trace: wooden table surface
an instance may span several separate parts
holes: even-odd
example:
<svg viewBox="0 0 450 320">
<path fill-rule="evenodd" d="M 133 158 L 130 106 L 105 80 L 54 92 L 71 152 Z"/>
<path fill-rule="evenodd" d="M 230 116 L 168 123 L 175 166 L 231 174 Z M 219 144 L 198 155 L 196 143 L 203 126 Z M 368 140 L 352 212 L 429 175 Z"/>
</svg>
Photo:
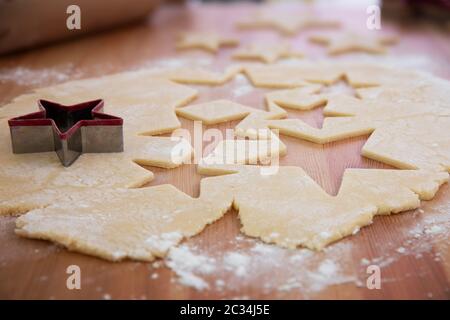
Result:
<svg viewBox="0 0 450 320">
<path fill-rule="evenodd" d="M 422 209 L 393 216 L 377 217 L 372 225 L 318 253 L 304 255 L 307 262 L 289 263 L 291 257 L 306 249 L 288 250 L 274 248 L 275 255 L 254 256 L 252 249 L 259 242 L 239 234 L 240 223 L 236 212 L 231 211 L 196 237 L 186 240 L 185 244 L 206 255 L 219 257 L 228 252 L 238 251 L 252 258 L 246 277 L 238 277 L 232 271 L 221 268 L 204 278 L 211 288 L 200 291 L 180 284 L 175 273 L 165 266 L 155 268 L 152 264 L 129 261 L 114 263 L 68 251 L 48 242 L 19 238 L 13 233 L 15 217 L 0 217 L 0 298 L 51 299 L 200 299 L 219 298 L 283 299 L 287 298 L 358 299 L 448 299 L 450 284 L 450 187 L 444 184 L 433 201 L 424 202 Z M 256 39 L 276 39 L 281 37 L 270 31 L 237 31 L 233 26 L 234 21 L 249 14 L 256 7 L 248 5 L 231 5 L 226 7 L 193 5 L 162 7 L 146 21 L 103 33 L 22 53 L 6 56 L 0 59 L 0 103 L 4 104 L 14 97 L 32 88 L 69 80 L 164 64 L 174 64 L 187 59 L 199 59 L 213 68 L 220 68 L 230 63 L 231 49 L 222 49 L 216 57 L 199 51 L 175 52 L 173 37 L 181 30 L 217 30 L 239 36 L 243 43 Z M 281 164 L 301 166 L 330 194 L 337 194 L 344 168 L 389 168 L 383 164 L 360 157 L 360 149 L 368 137 L 358 137 L 324 145 L 320 145 L 281 136 L 288 148 L 288 155 L 282 159 Z M 389 56 L 378 58 L 401 66 L 426 70 L 450 79 L 450 41 L 444 32 L 429 26 L 403 27 L 385 23 L 382 28 L 395 31 L 401 35 L 401 43 L 390 50 Z M 197 102 L 225 98 L 254 107 L 264 108 L 263 95 L 267 90 L 251 88 L 242 76 L 224 85 L 215 87 L 195 86 L 200 92 Z M 193 197 L 198 195 L 201 176 L 196 173 L 195 165 L 187 165 L 171 170 L 149 167 L 157 176 L 150 186 L 169 182 Z M 333 11 L 333 17 L 341 19 L 355 28 L 365 27 L 365 8 L 341 8 Z M 326 57 L 324 48 L 308 44 L 306 37 L 314 31 L 308 31 L 287 39 L 311 57 Z M 366 286 L 366 260 L 381 266 L 382 289 L 370 291 Z M 73 264 L 80 266 L 82 273 L 82 290 L 67 290 L 66 285 L 66 267 Z M 323 119 L 321 108 L 308 112 L 289 112 L 289 117 L 298 117 L 318 127 Z M 330 274 L 319 274 L 318 265 L 324 261 L 332 261 L 338 268 Z M 235 127 L 236 121 L 217 126 L 222 130 Z M 288 285 L 291 277 L 298 277 L 301 285 Z M 192 121 L 181 119 L 183 127 L 192 128 Z M 426 232 L 432 225 L 440 225 L 439 232 Z M 218 278 L 225 282 L 224 286 L 213 285 Z M 313 8 L 312 11 L 326 12 L 326 8 Z"/>
</svg>

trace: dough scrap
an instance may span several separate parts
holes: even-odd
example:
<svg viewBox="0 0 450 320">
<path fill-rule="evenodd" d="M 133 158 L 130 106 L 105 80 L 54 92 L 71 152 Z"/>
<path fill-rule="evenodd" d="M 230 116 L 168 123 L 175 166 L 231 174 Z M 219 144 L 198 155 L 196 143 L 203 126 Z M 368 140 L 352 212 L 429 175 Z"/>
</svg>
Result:
<svg viewBox="0 0 450 320">
<path fill-rule="evenodd" d="M 391 123 L 374 132 L 369 138 L 363 147 L 361 154 L 366 157 L 403 169 L 413 169 L 422 168 L 432 170 L 440 170 L 450 172 L 450 140 L 449 135 L 450 121 L 450 117 L 418 116 L 420 117 L 401 119 Z"/>
<path fill-rule="evenodd" d="M 297 51 L 294 51 L 289 44 L 283 43 L 252 43 L 247 45 L 242 48 L 238 49 L 232 54 L 232 58 L 236 59 L 240 59 L 259 60 L 266 63 L 272 63 L 280 59 L 285 58 L 299 58 L 303 57 L 303 54 Z"/>
<path fill-rule="evenodd" d="M 281 65 L 257 66 L 247 66 L 244 70 L 244 72 L 254 86 L 266 88 L 277 88 L 281 89 L 286 88 L 294 88 L 308 85 L 309 83 L 331 84 L 338 81 L 343 75 L 340 69 L 336 68 L 329 68 L 318 65 L 315 66 L 309 63 L 308 64 L 291 66 Z"/>
<path fill-rule="evenodd" d="M 216 53 L 221 46 L 235 46 L 239 44 L 239 40 L 235 38 L 231 38 L 222 36 L 216 33 L 190 32 L 186 32 L 181 34 L 180 33 L 176 46 L 177 49 L 202 49 L 208 51 L 212 53 Z"/>
<path fill-rule="evenodd" d="M 219 166 L 202 167 L 200 173 L 205 174 L 214 174 L 233 171 L 237 173 L 215 177 L 207 185 L 212 189 L 213 182 L 223 194 L 229 193 L 233 195 L 233 207 L 238 210 L 242 226 L 241 231 L 249 236 L 261 238 L 265 242 L 271 243 L 290 248 L 304 246 L 318 251 L 328 244 L 351 234 L 362 227 L 371 224 L 374 215 L 394 213 L 414 209 L 420 206 L 419 199 L 428 200 L 434 196 L 440 185 L 448 181 L 448 174 L 443 172 L 433 172 L 421 170 L 347 169 L 344 174 L 342 184 L 337 196 L 330 196 L 299 167 L 279 167 L 275 174 L 267 175 L 260 174 L 260 167 L 250 166 Z M 254 188 L 248 186 L 259 186 Z"/>
<path fill-rule="evenodd" d="M 229 174 L 201 179 L 201 195 L 195 200 L 169 184 L 137 189 L 97 189 L 59 193 L 58 202 L 31 211 L 16 220 L 16 233 L 26 237 L 50 240 L 61 244 L 72 250 L 114 261 L 127 258 L 148 261 L 164 256 L 170 247 L 176 245 L 185 237 L 197 234 L 208 224 L 220 218 L 233 205 L 239 212 L 243 233 L 253 237 L 258 237 L 267 242 L 290 248 L 302 246 L 318 251 L 328 244 L 351 234 L 356 230 L 371 223 L 374 215 L 395 213 L 420 207 L 420 199 L 432 199 L 441 184 L 448 180 L 448 174 L 418 170 L 394 170 L 346 169 L 339 194 L 334 197 L 327 194 L 300 167 L 279 167 L 275 174 L 261 175 L 261 167 L 228 165 Z M 212 167 L 203 168 L 201 173 L 210 174 L 224 173 L 224 166 L 220 165 L 216 168 Z"/>
<path fill-rule="evenodd" d="M 363 52 L 375 54 L 381 54 L 386 52 L 386 46 L 395 44 L 398 40 L 398 38 L 393 36 L 382 36 L 374 37 L 370 35 L 366 35 L 350 33 L 340 33 L 335 35 L 314 35 L 309 38 L 311 42 L 327 46 L 329 56 L 330 55 L 335 55 L 353 52 Z"/>
<path fill-rule="evenodd" d="M 285 35 L 294 35 L 298 32 L 308 29 L 319 28 L 335 28 L 340 26 L 339 22 L 318 17 L 299 16 L 298 14 L 275 14 L 271 11 L 259 11 L 254 16 L 238 22 L 236 27 L 243 29 L 264 29 L 271 28 Z"/>
<path fill-rule="evenodd" d="M 330 85 L 344 78 L 353 88 L 362 88 L 382 85 L 397 85 L 406 82 L 421 81 L 422 76 L 417 72 L 392 68 L 374 63 L 341 62 L 319 61 L 305 61 L 292 65 L 279 65 L 275 64 L 271 65 L 253 66 L 247 65 L 243 67 L 243 71 L 247 76 L 254 86 L 259 87 L 286 89 L 299 87 L 312 83 L 317 83 L 325 85 Z"/>
<path fill-rule="evenodd" d="M 118 261 L 128 258 L 136 260 L 151 261 L 166 254 L 170 247 L 175 246 L 185 237 L 190 237 L 202 231 L 204 227 L 218 219 L 229 209 L 230 199 L 216 198 L 210 201 L 206 197 L 197 199 L 192 198 L 168 184 L 138 189 L 84 189 L 78 193 L 74 190 L 69 190 L 71 197 L 67 198 L 60 197 L 57 202 L 39 209 L 31 211 L 16 220 L 16 233 L 21 236 L 54 241 L 65 246 L 70 250 L 96 256 L 107 260 Z"/>
</svg>

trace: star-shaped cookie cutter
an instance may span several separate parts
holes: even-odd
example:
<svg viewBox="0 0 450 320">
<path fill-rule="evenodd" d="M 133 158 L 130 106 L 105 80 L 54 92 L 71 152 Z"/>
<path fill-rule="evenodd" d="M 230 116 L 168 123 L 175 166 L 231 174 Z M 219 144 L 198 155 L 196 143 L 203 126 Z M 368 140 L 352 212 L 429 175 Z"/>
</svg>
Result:
<svg viewBox="0 0 450 320">
<path fill-rule="evenodd" d="M 13 118 L 8 121 L 10 129 L 13 153 L 17 154 L 55 151 L 64 166 L 69 166 L 83 153 L 100 153 L 123 152 L 123 118 L 102 113 L 104 103 L 102 99 L 72 105 L 62 105 L 58 103 L 45 100 L 37 100 L 40 111 Z"/>
</svg>

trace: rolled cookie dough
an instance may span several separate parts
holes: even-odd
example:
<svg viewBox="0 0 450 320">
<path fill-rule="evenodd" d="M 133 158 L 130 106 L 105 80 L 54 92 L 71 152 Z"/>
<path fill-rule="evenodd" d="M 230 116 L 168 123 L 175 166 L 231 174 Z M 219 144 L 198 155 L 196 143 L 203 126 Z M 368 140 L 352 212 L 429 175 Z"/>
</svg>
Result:
<svg viewBox="0 0 450 320">
<path fill-rule="evenodd" d="M 220 46 L 235 46 L 239 44 L 239 40 L 235 38 L 221 36 L 221 35 L 211 32 L 212 33 L 194 32 L 186 32 L 181 34 L 180 33 L 176 46 L 177 49 L 202 49 L 214 53 L 218 51 Z"/>
<path fill-rule="evenodd" d="M 364 34 L 344 33 L 340 33 L 335 35 L 314 35 L 309 38 L 309 41 L 327 46 L 329 56 L 330 55 L 335 55 L 354 52 L 363 52 L 375 54 L 381 54 L 386 52 L 386 46 L 394 44 L 398 41 L 398 38 L 394 36 L 381 36 L 375 37 L 369 34 L 363 35 Z"/>
<path fill-rule="evenodd" d="M 371 223 L 374 215 L 395 213 L 416 208 L 420 205 L 419 199 L 431 199 L 440 187 L 448 178 L 448 174 L 416 170 L 388 170 L 346 169 L 338 196 L 329 196 L 299 167 L 280 167 L 272 175 L 261 174 L 261 167 L 253 166 L 220 165 L 201 169 L 202 174 L 232 173 L 203 179 L 199 198 L 193 199 L 172 186 L 166 185 L 137 189 L 94 189 L 77 192 L 72 190 L 68 199 L 61 196 L 57 203 L 31 211 L 16 220 L 17 232 L 20 236 L 56 241 L 72 250 L 115 261 L 127 258 L 150 261 L 156 257 L 164 256 L 169 248 L 180 242 L 183 237 L 197 234 L 208 224 L 218 219 L 233 205 L 239 212 L 243 232 L 249 236 L 258 237 L 267 242 L 290 248 L 302 246 L 317 250 L 332 242 L 342 238 Z"/>
<path fill-rule="evenodd" d="M 238 210 L 242 226 L 241 231 L 249 236 L 261 238 L 264 242 L 273 243 L 285 247 L 294 248 L 298 246 L 304 246 L 318 251 L 328 244 L 351 234 L 365 226 L 371 224 L 374 215 L 396 213 L 417 208 L 420 204 L 419 199 L 428 200 L 434 196 L 440 185 L 448 181 L 448 174 L 443 172 L 439 173 L 419 170 L 397 170 L 347 169 L 344 174 L 342 184 L 337 196 L 330 196 L 299 167 L 280 167 L 276 173 L 268 175 L 261 174 L 261 167 L 228 165 L 228 166 L 213 166 L 200 168 L 201 174 L 214 174 L 234 171 L 235 173 L 207 179 L 209 187 L 222 193 L 233 195 L 233 207 Z M 211 186 L 216 185 L 216 190 Z"/>
<path fill-rule="evenodd" d="M 175 114 L 175 108 L 193 99 L 198 94 L 195 90 L 156 76 L 147 70 L 143 71 L 121 73 L 97 78 L 73 81 L 45 88 L 40 88 L 29 94 L 21 95 L 0 110 L 0 214 L 15 214 L 22 213 L 34 206 L 23 203 L 16 207 L 12 204 L 5 205 L 4 201 L 19 198 L 37 190 L 57 190 L 64 186 L 99 188 L 140 187 L 153 179 L 153 173 L 143 168 L 137 164 L 172 168 L 180 165 L 190 159 L 192 152 L 188 142 L 184 140 L 174 140 L 168 137 L 151 137 L 139 135 L 169 132 L 181 126 Z M 32 112 L 37 110 L 37 100 L 41 98 L 68 104 L 100 98 L 105 99 L 105 111 L 124 118 L 124 153 L 84 154 L 70 167 L 64 169 L 58 162 L 54 152 L 34 154 L 12 154 L 7 118 Z M 174 156 L 172 150 L 178 143 L 185 152 Z"/>
<path fill-rule="evenodd" d="M 16 234 L 26 237 L 49 240 L 59 243 L 71 250 L 95 256 L 112 261 L 119 261 L 127 258 L 137 260 L 150 261 L 165 255 L 169 248 L 177 244 L 185 237 L 193 236 L 203 230 L 206 225 L 213 222 L 219 218 L 227 211 L 230 204 L 230 199 L 218 198 L 210 199 L 206 198 L 196 199 L 192 198 L 170 185 L 161 185 L 153 187 L 134 189 L 90 189 L 77 192 L 72 188 L 70 198 L 59 198 L 57 202 L 43 208 L 31 211 L 16 220 Z"/>
<path fill-rule="evenodd" d="M 258 12 L 254 15 L 238 22 L 237 26 L 242 29 L 262 29 L 271 28 L 286 35 L 294 35 L 298 32 L 308 29 L 319 28 L 335 28 L 340 26 L 339 22 L 325 19 L 315 16 L 308 16 L 299 14 L 276 12 L 270 10 Z"/>
<path fill-rule="evenodd" d="M 234 59 L 257 60 L 267 63 L 271 63 L 275 62 L 280 59 L 285 58 L 302 58 L 303 54 L 298 51 L 293 50 L 289 44 L 283 43 L 251 43 L 241 48 L 237 49 L 232 55 Z"/>
</svg>

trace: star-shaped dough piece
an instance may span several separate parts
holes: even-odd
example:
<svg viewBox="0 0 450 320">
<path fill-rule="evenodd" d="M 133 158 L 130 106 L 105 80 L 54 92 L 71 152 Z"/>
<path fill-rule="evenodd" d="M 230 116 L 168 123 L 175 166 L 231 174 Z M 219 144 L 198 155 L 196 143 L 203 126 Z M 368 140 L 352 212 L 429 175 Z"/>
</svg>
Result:
<svg viewBox="0 0 450 320">
<path fill-rule="evenodd" d="M 372 35 L 367 35 L 348 33 L 341 33 L 333 36 L 321 35 L 310 36 L 309 41 L 327 46 L 329 56 L 330 55 L 335 55 L 354 52 L 363 52 L 375 54 L 381 54 L 386 52 L 386 46 L 394 44 L 398 41 L 398 38 L 393 36 L 381 36 L 375 37 Z"/>
<path fill-rule="evenodd" d="M 285 58 L 299 58 L 303 57 L 303 54 L 299 52 L 292 49 L 291 46 L 285 43 L 252 43 L 247 45 L 242 48 L 236 50 L 231 56 L 235 59 L 258 60 L 267 63 L 272 63 L 280 59 Z"/>
<path fill-rule="evenodd" d="M 216 198 L 212 200 L 191 198 L 171 185 L 159 185 L 159 186 L 137 189 L 94 189 L 79 191 L 73 189 L 69 190 L 70 198 L 59 198 L 57 202 L 29 212 L 16 220 L 16 233 L 21 236 L 54 241 L 66 247 L 71 250 L 95 256 L 112 261 L 119 261 L 127 258 L 136 260 L 151 261 L 166 254 L 169 248 L 177 244 L 185 237 L 190 237 L 202 231 L 205 226 L 221 217 L 228 210 L 232 199 Z"/>
<path fill-rule="evenodd" d="M 216 100 L 209 102 L 191 105 L 177 109 L 176 112 L 179 116 L 192 120 L 201 121 L 207 125 L 211 125 L 229 121 L 242 119 L 249 114 L 259 110 L 226 100 Z"/>
<path fill-rule="evenodd" d="M 203 123 L 208 125 L 221 123 L 229 121 L 242 119 L 251 114 L 257 114 L 259 118 L 270 119 L 276 119 L 285 117 L 288 114 L 282 109 L 274 104 L 268 104 L 268 111 L 265 111 L 240 104 L 227 100 L 217 100 L 204 103 L 191 105 L 177 109 L 176 111 L 178 115 L 191 120 L 202 121 Z"/>
<path fill-rule="evenodd" d="M 202 49 L 214 53 L 218 51 L 220 46 L 235 46 L 239 44 L 239 40 L 235 38 L 225 37 L 220 35 L 216 33 L 190 32 L 179 34 L 179 38 L 176 45 L 176 49 Z"/>
<path fill-rule="evenodd" d="M 283 108 L 287 108 L 299 110 L 310 110 L 323 105 L 327 103 L 327 97 L 319 94 L 323 86 L 313 84 L 311 85 L 305 85 L 307 86 L 291 89 L 281 90 L 269 92 L 264 96 L 268 104 L 273 103 Z"/>
<path fill-rule="evenodd" d="M 274 12 L 266 12 L 262 11 L 251 17 L 237 23 L 237 26 L 242 29 L 264 29 L 271 28 L 285 35 L 294 35 L 298 32 L 308 29 L 321 28 L 335 28 L 340 26 L 339 22 L 318 17 L 310 17 L 291 14 L 278 14 Z"/>
<path fill-rule="evenodd" d="M 448 174 L 416 170 L 393 170 L 347 169 L 344 174 L 341 187 L 337 196 L 330 196 L 299 167 L 279 167 L 275 174 L 267 175 L 260 174 L 261 167 L 245 166 L 234 166 L 234 174 L 215 177 L 215 180 L 203 179 L 202 187 L 222 194 L 233 194 L 233 207 L 238 210 L 242 226 L 241 231 L 247 235 L 260 238 L 265 242 L 271 243 L 290 248 L 304 246 L 318 251 L 328 244 L 351 234 L 363 227 L 372 223 L 373 217 L 378 214 L 389 214 L 414 209 L 420 206 L 419 199 L 428 200 L 434 196 L 440 185 L 448 181 Z M 214 174 L 223 167 L 217 166 L 216 170 L 211 167 L 201 172 Z M 232 166 L 227 166 L 228 173 L 233 171 Z"/>
</svg>

